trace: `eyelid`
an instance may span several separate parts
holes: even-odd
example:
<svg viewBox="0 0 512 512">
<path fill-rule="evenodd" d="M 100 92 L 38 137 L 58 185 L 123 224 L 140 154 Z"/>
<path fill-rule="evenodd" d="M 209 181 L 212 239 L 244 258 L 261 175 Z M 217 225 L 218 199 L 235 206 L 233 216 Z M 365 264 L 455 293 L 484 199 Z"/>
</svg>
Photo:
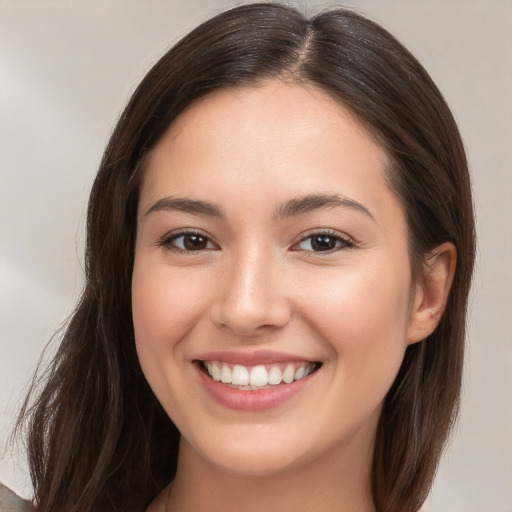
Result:
<svg viewBox="0 0 512 512">
<path fill-rule="evenodd" d="M 220 248 L 218 243 L 210 235 L 199 229 L 193 228 L 180 228 L 180 229 L 173 231 L 167 233 L 157 241 L 155 245 L 163 247 L 172 252 L 181 253 L 179 254 L 196 255 L 206 251 L 219 250 Z M 172 247 L 171 243 L 178 238 L 187 235 L 198 235 L 204 237 L 207 241 L 215 246 L 215 248 L 200 249 L 196 251 L 192 251 L 178 248 L 179 247 Z"/>
<path fill-rule="evenodd" d="M 326 255 L 334 253 L 344 249 L 352 248 L 357 245 L 353 238 L 345 234 L 335 230 L 323 228 L 317 228 L 301 234 L 295 242 L 294 242 L 289 250 L 317 255 L 326 254 Z M 197 253 L 201 253 L 205 251 L 220 250 L 220 246 L 210 235 L 199 229 L 193 228 L 182 228 L 167 233 L 157 241 L 155 245 L 166 248 L 170 251 L 190 255 Z M 196 251 L 186 250 L 171 246 L 172 241 L 182 236 L 197 235 L 204 237 L 207 241 L 215 246 L 215 248 L 200 249 Z M 334 238 L 342 243 L 340 246 L 324 251 L 316 251 L 297 248 L 299 244 L 315 236 L 325 236 Z"/>
<path fill-rule="evenodd" d="M 296 242 L 295 241 L 290 250 L 295 251 L 302 251 L 303 253 L 315 255 L 323 255 L 321 254 L 329 255 L 344 249 L 349 249 L 356 246 L 355 240 L 351 237 L 341 232 L 330 229 L 319 228 L 317 229 L 313 229 L 306 233 L 302 233 Z M 342 242 L 339 247 L 324 251 L 314 251 L 294 248 L 309 238 L 311 238 L 315 236 L 325 236 L 334 238 Z"/>
</svg>

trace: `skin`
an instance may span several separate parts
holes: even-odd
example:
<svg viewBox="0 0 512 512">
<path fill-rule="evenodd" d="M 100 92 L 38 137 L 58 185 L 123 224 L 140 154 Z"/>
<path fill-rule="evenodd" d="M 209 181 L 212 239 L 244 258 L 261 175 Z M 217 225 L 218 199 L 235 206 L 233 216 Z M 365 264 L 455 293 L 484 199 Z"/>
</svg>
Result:
<svg viewBox="0 0 512 512">
<path fill-rule="evenodd" d="M 455 261 L 454 247 L 446 243 L 435 251 L 421 283 L 413 283 L 409 262 L 406 221 L 400 201 L 385 180 L 387 156 L 381 147 L 348 110 L 312 86 L 270 81 L 257 86 L 218 91 L 191 106 L 172 125 L 152 153 L 141 187 L 132 289 L 133 315 L 138 356 L 145 376 L 160 402 L 182 433 L 176 480 L 148 507 L 148 512 L 202 510 L 288 511 L 315 510 L 366 512 L 375 511 L 369 492 L 369 476 L 375 431 L 383 400 L 396 375 L 408 345 L 424 339 L 437 325 L 450 287 Z M 194 361 L 201 353 L 225 348 L 246 353 L 268 348 L 322 363 L 299 394 L 277 407 L 258 412 L 232 410 L 214 401 L 201 384 Z M 288 216 L 277 216 L 281 204 L 313 194 L 350 198 L 351 204 L 327 206 Z M 207 201 L 222 211 L 224 217 L 153 206 L 168 197 Z M 207 237 L 199 250 L 183 250 L 189 238 L 173 238 L 185 228 Z M 328 251 L 313 250 L 311 235 L 326 232 L 334 248 Z"/>
</svg>

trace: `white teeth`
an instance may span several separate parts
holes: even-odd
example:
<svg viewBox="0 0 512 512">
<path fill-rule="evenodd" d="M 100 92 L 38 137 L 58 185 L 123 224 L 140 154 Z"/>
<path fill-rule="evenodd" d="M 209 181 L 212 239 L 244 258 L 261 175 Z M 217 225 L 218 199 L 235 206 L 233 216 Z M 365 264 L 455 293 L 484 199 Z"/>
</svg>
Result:
<svg viewBox="0 0 512 512">
<path fill-rule="evenodd" d="M 304 366 L 300 366 L 295 372 L 294 376 L 294 380 L 299 380 L 305 376 L 306 372 L 306 368 Z"/>
<path fill-rule="evenodd" d="M 283 372 L 282 375 L 282 380 L 286 383 L 292 383 L 295 377 L 295 369 L 294 365 L 290 364 L 288 364 L 286 368 Z"/>
<path fill-rule="evenodd" d="M 282 379 L 282 374 L 280 368 L 277 366 L 272 366 L 268 374 L 268 384 L 273 385 L 277 385 L 281 383 Z"/>
<path fill-rule="evenodd" d="M 217 364 L 213 363 L 215 364 L 212 364 L 211 374 L 212 378 L 216 381 L 220 381 L 221 379 L 221 371 Z"/>
<path fill-rule="evenodd" d="M 266 386 L 269 382 L 269 376 L 266 368 L 262 365 L 251 368 L 249 380 L 251 386 Z"/>
<path fill-rule="evenodd" d="M 231 368 L 227 365 L 223 365 L 222 367 L 221 374 L 221 380 L 222 382 L 227 384 L 232 383 L 232 372 Z"/>
<path fill-rule="evenodd" d="M 249 372 L 247 368 L 243 366 L 239 365 L 234 365 L 232 372 L 232 384 L 239 386 L 244 386 L 249 385 Z"/>
<path fill-rule="evenodd" d="M 246 390 L 256 390 L 285 383 L 288 384 L 301 379 L 312 373 L 315 368 L 315 363 L 289 363 L 285 365 L 287 366 L 275 364 L 271 366 L 259 365 L 252 367 L 246 367 L 242 365 L 231 365 L 227 363 L 220 362 L 206 361 L 204 366 L 210 376 L 216 381 Z M 280 369 L 284 366 L 284 370 Z"/>
</svg>

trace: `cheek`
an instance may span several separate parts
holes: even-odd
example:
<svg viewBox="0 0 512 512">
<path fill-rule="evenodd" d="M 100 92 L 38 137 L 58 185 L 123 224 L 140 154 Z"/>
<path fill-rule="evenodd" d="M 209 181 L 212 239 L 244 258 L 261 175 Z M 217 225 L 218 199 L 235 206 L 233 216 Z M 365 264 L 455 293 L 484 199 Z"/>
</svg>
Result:
<svg viewBox="0 0 512 512">
<path fill-rule="evenodd" d="M 152 268 L 135 263 L 132 281 L 132 307 L 135 336 L 138 344 L 163 345 L 168 346 L 180 340 L 180 333 L 184 333 L 189 326 L 194 323 L 200 304 L 201 296 L 194 292 L 195 288 L 194 283 L 184 282 L 179 275 L 171 275 L 165 268 L 156 266 Z"/>
<path fill-rule="evenodd" d="M 198 294 L 192 292 L 195 286 L 188 286 L 177 277 L 172 277 L 164 266 L 153 265 L 139 260 L 135 265 L 132 280 L 132 310 L 136 348 L 141 367 L 148 382 L 160 401 L 166 397 L 162 405 L 171 412 L 169 408 L 174 401 L 167 390 L 176 387 L 177 367 L 179 362 L 185 359 L 181 343 L 191 326 L 197 322 Z"/>
<path fill-rule="evenodd" d="M 147 381 L 160 402 L 169 415 L 177 425 L 181 424 L 181 412 L 192 399 L 188 390 L 184 388 L 180 369 L 188 359 L 185 351 L 187 336 L 192 328 L 198 324 L 198 311 L 202 309 L 200 302 L 200 294 L 194 293 L 198 287 L 180 277 L 180 273 L 172 273 L 163 265 L 155 265 L 140 258 L 135 264 L 132 279 L 132 309 L 136 348 L 141 367 Z"/>
<path fill-rule="evenodd" d="M 369 273 L 367 268 L 364 273 L 346 271 L 330 278 L 321 293 L 311 293 L 308 300 L 308 307 L 303 311 L 309 322 L 327 343 L 337 364 L 343 370 L 337 374 L 355 385 L 355 389 L 375 387 L 375 392 L 381 394 L 383 389 L 390 386 L 398 371 L 406 349 L 407 327 L 409 319 L 409 300 L 410 281 L 408 277 L 398 273 L 377 271 Z"/>
</svg>

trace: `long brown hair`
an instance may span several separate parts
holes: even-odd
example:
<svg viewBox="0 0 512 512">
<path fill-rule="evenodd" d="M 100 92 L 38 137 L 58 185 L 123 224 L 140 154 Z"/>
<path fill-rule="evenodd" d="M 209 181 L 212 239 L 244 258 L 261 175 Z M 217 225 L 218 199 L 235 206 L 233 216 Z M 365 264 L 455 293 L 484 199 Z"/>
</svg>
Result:
<svg viewBox="0 0 512 512">
<path fill-rule="evenodd" d="M 417 277 L 428 251 L 444 241 L 452 241 L 457 250 L 457 269 L 445 313 L 437 329 L 426 340 L 408 347 L 401 369 L 385 400 L 377 434 L 372 470 L 372 495 L 378 512 L 418 511 L 430 488 L 445 440 L 456 416 L 460 392 L 467 301 L 474 259 L 474 224 L 470 184 L 463 145 L 453 117 L 438 89 L 416 59 L 384 29 L 359 15 L 343 9 L 324 12 L 308 20 L 293 8 L 277 4 L 252 4 L 229 10 L 202 24 L 166 53 L 146 75 L 122 114 L 106 150 L 90 196 L 87 223 L 85 288 L 50 366 L 34 384 L 19 420 L 27 425 L 28 452 L 38 512 L 88 512 L 94 510 L 134 510 L 143 508 L 175 474 L 179 433 L 156 400 L 142 374 L 135 349 L 130 293 L 139 182 L 147 156 L 174 119 L 197 99 L 219 88 L 250 85 L 269 78 L 314 84 L 348 107 L 378 139 L 390 158 L 389 183 L 403 203 L 408 221 L 411 265 Z"/>
</svg>

